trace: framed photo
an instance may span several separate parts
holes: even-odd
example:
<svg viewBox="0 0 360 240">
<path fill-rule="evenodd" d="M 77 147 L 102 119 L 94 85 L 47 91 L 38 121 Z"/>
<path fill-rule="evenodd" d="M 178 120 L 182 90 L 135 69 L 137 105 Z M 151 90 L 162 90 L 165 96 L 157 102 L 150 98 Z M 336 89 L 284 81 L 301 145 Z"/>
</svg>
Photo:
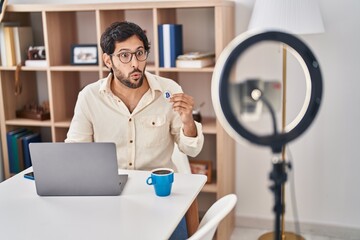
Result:
<svg viewBox="0 0 360 240">
<path fill-rule="evenodd" d="M 79 45 L 72 45 L 71 50 L 71 64 L 74 65 L 98 65 L 98 54 L 97 45 L 95 44 L 81 44 Z"/>
<path fill-rule="evenodd" d="M 203 174 L 207 176 L 207 183 L 211 183 L 212 181 L 212 163 L 211 161 L 203 160 L 189 160 L 191 171 L 194 174 Z"/>
</svg>

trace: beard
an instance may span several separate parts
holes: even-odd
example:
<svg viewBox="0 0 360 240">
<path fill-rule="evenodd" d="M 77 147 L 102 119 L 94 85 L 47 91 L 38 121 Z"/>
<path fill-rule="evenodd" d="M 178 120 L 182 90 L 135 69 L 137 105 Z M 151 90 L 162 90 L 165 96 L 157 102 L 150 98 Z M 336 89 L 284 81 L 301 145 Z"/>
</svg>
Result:
<svg viewBox="0 0 360 240">
<path fill-rule="evenodd" d="M 143 83 L 144 79 L 144 73 L 146 66 L 145 66 L 143 71 L 142 72 L 139 68 L 135 69 L 126 76 L 120 70 L 113 66 L 113 71 L 115 76 L 117 80 L 127 87 L 133 89 L 135 89 L 141 87 Z M 134 74 L 132 73 L 137 73 L 141 75 L 136 79 L 131 80 L 131 74 Z"/>
</svg>

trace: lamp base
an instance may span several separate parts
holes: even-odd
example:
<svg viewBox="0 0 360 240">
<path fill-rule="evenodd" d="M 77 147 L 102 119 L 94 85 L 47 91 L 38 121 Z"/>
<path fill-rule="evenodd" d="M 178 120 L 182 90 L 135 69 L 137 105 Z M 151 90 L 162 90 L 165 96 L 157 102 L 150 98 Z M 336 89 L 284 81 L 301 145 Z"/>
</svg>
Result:
<svg viewBox="0 0 360 240">
<path fill-rule="evenodd" d="M 284 232 L 284 234 L 282 236 L 282 240 L 306 240 L 301 236 L 291 232 Z M 274 240 L 274 232 L 269 232 L 264 234 L 259 237 L 259 240 Z"/>
</svg>

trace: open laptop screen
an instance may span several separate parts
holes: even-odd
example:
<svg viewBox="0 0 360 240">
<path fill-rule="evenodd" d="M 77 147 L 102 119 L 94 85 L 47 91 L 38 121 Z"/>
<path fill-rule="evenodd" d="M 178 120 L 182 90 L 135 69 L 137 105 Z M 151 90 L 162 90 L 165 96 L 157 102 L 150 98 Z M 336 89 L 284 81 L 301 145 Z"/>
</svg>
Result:
<svg viewBox="0 0 360 240">
<path fill-rule="evenodd" d="M 127 180 L 127 175 L 121 175 L 119 178 L 116 151 L 115 143 L 102 143 L 98 142 L 84 143 L 46 143 L 30 143 L 29 146 L 35 179 L 36 188 L 38 195 L 43 196 L 112 196 L 120 194 Z"/>
</svg>

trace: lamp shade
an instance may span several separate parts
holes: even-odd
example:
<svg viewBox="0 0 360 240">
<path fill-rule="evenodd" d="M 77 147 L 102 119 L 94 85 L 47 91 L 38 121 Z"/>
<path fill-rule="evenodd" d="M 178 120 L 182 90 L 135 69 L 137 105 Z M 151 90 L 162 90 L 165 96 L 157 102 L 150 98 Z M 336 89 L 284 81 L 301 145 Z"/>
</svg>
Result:
<svg viewBox="0 0 360 240">
<path fill-rule="evenodd" d="M 283 31 L 294 34 L 310 34 L 321 33 L 325 31 L 320 11 L 317 0 L 256 0 L 248 28 L 250 30 L 276 30 Z"/>
</svg>

